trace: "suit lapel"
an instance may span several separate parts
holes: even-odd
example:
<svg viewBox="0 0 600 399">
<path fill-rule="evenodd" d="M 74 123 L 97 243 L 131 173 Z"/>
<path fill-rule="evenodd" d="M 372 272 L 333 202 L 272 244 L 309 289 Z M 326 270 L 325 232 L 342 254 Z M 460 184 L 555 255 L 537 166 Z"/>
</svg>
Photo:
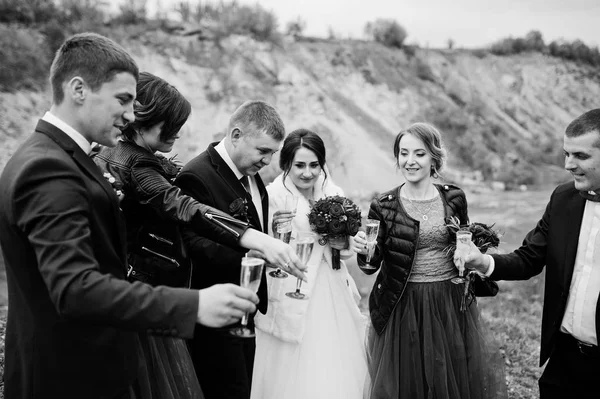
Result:
<svg viewBox="0 0 600 399">
<path fill-rule="evenodd" d="M 574 269 L 582 220 L 585 205 L 585 201 L 575 189 L 572 194 L 570 192 L 563 205 L 558 205 L 562 214 L 562 220 L 557 224 L 561 227 L 560 231 L 562 235 L 559 242 L 564 243 L 565 247 L 564 258 L 562 265 L 564 269 L 563 286 L 567 291 L 569 289 Z"/>
<path fill-rule="evenodd" d="M 113 189 L 91 158 L 65 133 L 53 125 L 40 119 L 35 131 L 46 135 L 52 139 L 72 157 L 86 175 L 94 179 L 104 190 L 111 200 L 113 215 L 113 219 L 116 220 L 119 237 L 118 238 L 119 243 L 125 243 L 126 241 L 124 222 L 121 217 L 117 197 Z M 125 258 L 125 252 L 121 255 Z M 121 244 L 120 247 L 125 247 Z"/>
<path fill-rule="evenodd" d="M 256 208 L 253 203 L 251 195 L 245 190 L 243 186 L 237 178 L 235 174 L 214 148 L 215 144 L 211 144 L 208 149 L 208 153 L 212 163 L 216 171 L 220 176 L 224 182 L 228 185 L 235 197 L 247 199 L 248 209 L 249 223 L 260 231 L 262 231 L 262 224 L 259 217 Z M 256 175 L 256 180 L 262 199 L 263 195 L 260 188 L 267 194 L 261 179 Z M 263 215 L 265 208 L 263 200 Z"/>
</svg>

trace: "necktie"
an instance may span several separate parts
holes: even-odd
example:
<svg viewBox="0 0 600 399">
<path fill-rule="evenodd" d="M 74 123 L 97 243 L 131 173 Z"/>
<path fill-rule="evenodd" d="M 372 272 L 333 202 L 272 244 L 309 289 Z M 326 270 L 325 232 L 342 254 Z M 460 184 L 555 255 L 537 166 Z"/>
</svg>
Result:
<svg viewBox="0 0 600 399">
<path fill-rule="evenodd" d="M 581 191 L 579 192 L 581 196 L 590 201 L 596 202 L 600 202 L 600 194 L 593 191 L 591 191 L 585 192 Z"/>
<path fill-rule="evenodd" d="M 248 176 L 244 175 L 241 179 L 240 177 L 240 181 L 245 189 L 250 195 L 251 193 L 250 187 L 249 180 Z"/>
</svg>

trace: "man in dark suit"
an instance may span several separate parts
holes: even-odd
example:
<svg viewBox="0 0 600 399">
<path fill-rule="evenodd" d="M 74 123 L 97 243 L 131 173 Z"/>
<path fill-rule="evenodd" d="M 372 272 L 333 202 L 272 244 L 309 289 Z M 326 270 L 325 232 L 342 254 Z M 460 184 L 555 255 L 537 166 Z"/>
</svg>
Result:
<svg viewBox="0 0 600 399">
<path fill-rule="evenodd" d="M 473 244 L 469 253 L 455 255 L 455 261 L 466 260 L 466 265 L 488 275 L 495 280 L 517 280 L 526 279 L 539 274 L 546 265 L 545 289 L 542 328 L 540 366 L 549 360 L 539 381 L 541 398 L 600 398 L 600 351 L 598 347 L 598 335 L 600 331 L 600 310 L 598 304 L 600 287 L 600 109 L 594 109 L 578 117 L 567 127 L 564 137 L 565 168 L 573 175 L 574 181 L 558 186 L 553 193 L 542 218 L 534 229 L 528 233 L 521 247 L 507 255 L 482 255 Z"/>
<path fill-rule="evenodd" d="M 191 338 L 197 323 L 216 328 L 235 322 L 247 311 L 254 311 L 258 299 L 255 294 L 236 285 L 220 285 L 199 291 L 164 287 L 154 288 L 144 283 L 127 283 L 124 225 L 115 191 L 88 156 L 92 141 L 114 147 L 121 127 L 134 120 L 133 107 L 139 70 L 132 58 L 116 43 L 100 35 L 85 33 L 70 37 L 57 52 L 50 73 L 53 97 L 52 107 L 39 122 L 34 132 L 15 153 L 6 165 L 0 178 L 0 243 L 5 260 L 8 284 L 9 306 L 6 330 L 4 390 L 5 398 L 135 398 L 138 367 L 138 332 Z"/>
<path fill-rule="evenodd" d="M 184 191 L 203 203 L 229 213 L 233 216 L 247 220 L 254 228 L 267 232 L 268 214 L 268 196 L 261 178 L 257 172 L 263 167 L 269 164 L 274 153 L 278 151 L 285 134 L 283 122 L 273 107 L 261 101 L 249 101 L 240 106 L 231 116 L 226 136 L 221 142 L 209 144 L 208 149 L 189 162 L 182 170 L 175 182 Z M 232 399 L 245 399 L 249 398 L 255 347 L 255 339 L 238 339 L 218 330 L 207 328 L 197 328 L 192 345 L 192 356 L 198 377 L 207 399 L 227 398 Z M 192 288 L 198 288 L 217 283 L 238 283 L 240 276 L 240 261 L 244 253 L 226 248 L 208 239 L 186 232 L 184 237 L 190 249 L 192 259 L 195 265 L 206 265 L 207 259 L 213 259 L 209 267 L 195 267 Z M 258 293 L 260 299 L 259 310 L 265 314 L 267 307 L 266 279 L 264 274 Z M 288 271 L 289 265 L 281 265 Z"/>
</svg>

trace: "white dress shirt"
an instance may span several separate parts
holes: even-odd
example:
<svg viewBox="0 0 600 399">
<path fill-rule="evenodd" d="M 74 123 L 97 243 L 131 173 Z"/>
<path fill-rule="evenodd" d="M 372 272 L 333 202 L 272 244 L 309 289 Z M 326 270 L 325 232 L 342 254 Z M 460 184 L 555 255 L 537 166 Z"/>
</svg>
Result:
<svg viewBox="0 0 600 399">
<path fill-rule="evenodd" d="M 579 238 L 577 252 L 567 305 L 561 326 L 561 331 L 571 334 L 579 340 L 594 345 L 598 345 L 595 326 L 595 319 L 597 303 L 600 292 L 600 202 L 586 201 Z"/>
<path fill-rule="evenodd" d="M 254 176 L 248 176 L 250 188 L 250 192 L 252 199 L 253 204 L 259 216 L 259 223 L 261 223 L 261 226 L 257 226 L 262 229 L 264 225 L 262 203 L 259 190 Z M 225 144 L 223 139 L 222 141 L 214 147 L 217 152 L 229 167 L 235 175 L 238 180 L 245 176 L 239 170 L 232 160 L 226 149 Z"/>
<path fill-rule="evenodd" d="M 89 155 L 91 151 L 92 147 L 90 142 L 80 133 L 72 127 L 62 120 L 48 111 L 47 111 L 41 119 L 53 125 L 62 131 L 70 137 L 85 153 Z"/>
</svg>

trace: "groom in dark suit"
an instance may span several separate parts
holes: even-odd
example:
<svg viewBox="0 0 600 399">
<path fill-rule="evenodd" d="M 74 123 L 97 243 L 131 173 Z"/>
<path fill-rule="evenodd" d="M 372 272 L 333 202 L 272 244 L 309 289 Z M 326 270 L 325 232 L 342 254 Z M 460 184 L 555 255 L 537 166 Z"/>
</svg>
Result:
<svg viewBox="0 0 600 399">
<path fill-rule="evenodd" d="M 285 134 L 283 122 L 273 107 L 261 101 L 249 101 L 240 106 L 231 116 L 226 136 L 221 142 L 209 144 L 208 149 L 189 162 L 182 170 L 175 181 L 184 191 L 203 203 L 229 213 L 235 217 L 247 220 L 254 228 L 267 232 L 268 214 L 268 196 L 261 178 L 257 172 L 270 163 L 273 155 L 279 148 Z M 207 328 L 197 328 L 192 345 L 192 356 L 199 380 L 207 399 L 227 398 L 232 399 L 249 399 L 255 347 L 255 339 L 238 339 L 218 330 Z M 188 231 L 183 235 L 191 251 L 191 256 L 195 265 L 211 265 L 201 268 L 196 266 L 193 273 L 192 288 L 200 288 L 217 283 L 240 283 L 240 262 L 245 252 L 233 251 L 206 238 L 200 237 Z M 267 301 L 266 279 L 264 275 L 258 292 L 260 300 L 258 307 L 263 314 L 267 310 Z"/>
<path fill-rule="evenodd" d="M 541 398 L 600 398 L 600 351 L 598 345 L 600 329 L 600 310 L 598 306 L 600 291 L 600 109 L 594 109 L 578 117 L 567 127 L 564 137 L 565 168 L 573 175 L 574 181 L 557 187 L 553 193 L 542 218 L 533 230 L 529 232 L 520 248 L 507 255 L 482 255 L 473 244 L 470 253 L 464 257 L 467 266 L 487 274 L 494 280 L 523 280 L 538 274 L 546 267 L 540 366 L 549 360 L 539 382 Z"/>
<path fill-rule="evenodd" d="M 6 165 L 0 178 L 0 243 L 5 260 L 8 285 L 9 305 L 5 347 L 4 398 L 9 399 L 61 398 L 65 399 L 136 398 L 138 365 L 138 332 L 191 338 L 197 322 L 214 328 L 236 322 L 245 311 L 254 311 L 258 299 L 255 294 L 236 285 L 220 285 L 202 291 L 152 286 L 126 282 L 126 239 L 117 197 L 113 188 L 88 156 L 93 142 L 114 147 L 123 126 L 134 120 L 133 108 L 138 70 L 134 61 L 119 45 L 100 35 L 85 33 L 70 37 L 57 52 L 50 74 L 53 97 L 52 107 L 39 122 L 34 132 L 15 153 Z"/>
</svg>

